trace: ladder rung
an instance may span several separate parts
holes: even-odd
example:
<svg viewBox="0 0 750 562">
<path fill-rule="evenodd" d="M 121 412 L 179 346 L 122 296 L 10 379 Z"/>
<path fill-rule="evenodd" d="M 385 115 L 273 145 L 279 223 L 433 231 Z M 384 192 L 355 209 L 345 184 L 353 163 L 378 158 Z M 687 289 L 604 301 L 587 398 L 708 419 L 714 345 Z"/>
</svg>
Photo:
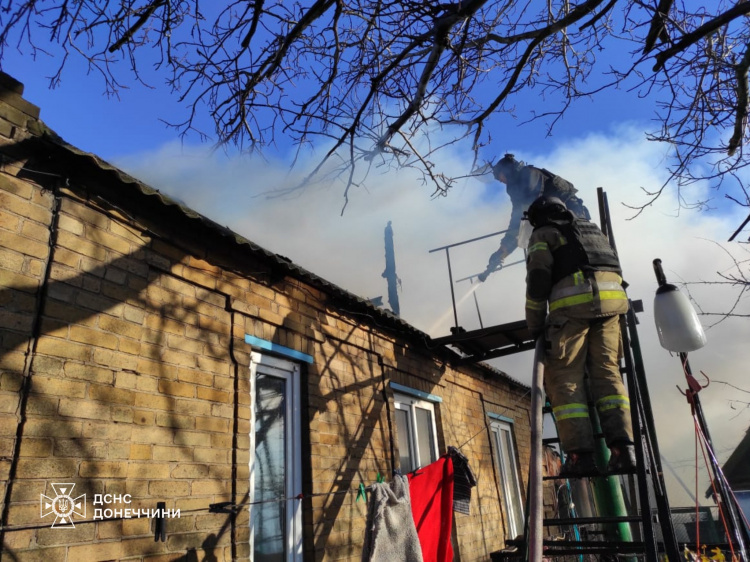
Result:
<svg viewBox="0 0 750 562">
<path fill-rule="evenodd" d="M 623 475 L 636 474 L 636 469 L 630 469 L 628 470 L 621 470 L 583 476 L 562 476 L 558 475 L 554 476 L 543 476 L 542 481 L 557 480 L 575 480 L 583 478 L 599 478 L 611 476 L 618 476 Z"/>
<path fill-rule="evenodd" d="M 561 475 L 553 476 L 543 476 L 542 479 L 543 481 L 558 480 L 577 480 L 587 478 L 600 478 L 608 475 L 598 474 L 590 474 L 592 475 L 580 476 L 571 476 L 573 475 L 565 476 L 559 476 Z"/>
<path fill-rule="evenodd" d="M 590 541 L 560 540 L 546 539 L 543 542 L 544 546 L 557 546 L 569 548 L 599 548 L 606 547 L 613 548 L 617 550 L 622 549 L 627 549 L 631 552 L 634 550 L 643 548 L 644 543 L 639 541 Z"/>
<path fill-rule="evenodd" d="M 545 526 L 560 526 L 575 525 L 598 524 L 628 522 L 643 522 L 643 517 L 632 515 L 630 516 L 618 516 L 596 517 L 591 517 L 544 519 L 543 524 Z"/>
<path fill-rule="evenodd" d="M 588 541 L 584 542 L 564 541 L 544 540 L 543 544 L 546 556 L 557 556 L 587 554 L 632 554 L 645 552 L 645 546 L 643 542 Z"/>
<path fill-rule="evenodd" d="M 638 471 L 634 468 L 631 469 L 626 469 L 622 470 L 612 471 L 607 474 L 608 476 L 613 475 L 636 475 Z"/>
<path fill-rule="evenodd" d="M 645 544 L 639 541 L 635 542 L 611 541 L 580 541 L 556 540 L 544 539 L 545 556 L 560 555 L 621 553 L 641 553 L 645 551 Z M 525 547 L 525 541 L 524 537 L 520 537 L 512 540 L 506 540 L 506 546 L 510 547 L 514 546 L 520 548 Z"/>
<path fill-rule="evenodd" d="M 560 442 L 560 438 L 558 437 L 552 437 L 548 438 L 544 438 L 542 441 L 543 445 L 551 444 Z M 593 435 L 594 439 L 601 439 L 605 438 L 603 433 L 596 433 L 594 434 Z"/>
</svg>

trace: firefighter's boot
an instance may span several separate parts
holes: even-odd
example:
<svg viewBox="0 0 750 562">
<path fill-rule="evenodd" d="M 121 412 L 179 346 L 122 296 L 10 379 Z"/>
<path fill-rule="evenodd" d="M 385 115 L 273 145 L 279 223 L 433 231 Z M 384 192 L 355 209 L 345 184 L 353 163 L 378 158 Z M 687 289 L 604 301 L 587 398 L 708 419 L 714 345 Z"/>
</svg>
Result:
<svg viewBox="0 0 750 562">
<path fill-rule="evenodd" d="M 600 474 L 595 462 L 594 456 L 592 452 L 572 452 L 567 455 L 566 460 L 562 467 L 559 475 L 561 478 L 590 477 L 599 476 Z"/>
<path fill-rule="evenodd" d="M 610 452 L 611 454 L 607 469 L 609 473 L 618 472 L 631 472 L 635 470 L 636 466 L 636 458 L 634 446 L 633 444 L 622 443 L 620 444 L 613 444 L 610 448 Z"/>
</svg>

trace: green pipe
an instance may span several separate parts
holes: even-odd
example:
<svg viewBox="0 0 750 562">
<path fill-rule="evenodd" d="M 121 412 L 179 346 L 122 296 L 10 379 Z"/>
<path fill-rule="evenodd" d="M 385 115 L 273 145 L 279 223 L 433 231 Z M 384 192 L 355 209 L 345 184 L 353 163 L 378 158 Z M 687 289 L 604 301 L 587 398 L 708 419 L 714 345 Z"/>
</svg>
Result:
<svg viewBox="0 0 750 562">
<path fill-rule="evenodd" d="M 595 503 L 599 516 L 623 517 L 628 515 L 618 476 L 595 477 L 593 481 Z M 630 524 L 626 522 L 605 524 L 605 532 L 608 539 L 616 541 L 633 542 Z M 603 439 L 597 439 L 595 445 L 595 451 L 597 466 L 606 468 L 610 456 L 610 452 Z M 595 434 L 601 434 L 601 429 L 599 420 L 596 410 L 592 406 L 590 413 L 590 417 L 593 428 Z"/>
</svg>

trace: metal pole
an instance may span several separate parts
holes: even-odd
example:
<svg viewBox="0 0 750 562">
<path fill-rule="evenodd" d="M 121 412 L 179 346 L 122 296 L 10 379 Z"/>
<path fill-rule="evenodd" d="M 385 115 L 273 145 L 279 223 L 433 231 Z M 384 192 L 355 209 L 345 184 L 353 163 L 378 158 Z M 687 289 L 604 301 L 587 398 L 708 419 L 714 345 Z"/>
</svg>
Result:
<svg viewBox="0 0 750 562">
<path fill-rule="evenodd" d="M 451 294 L 452 303 L 454 316 L 454 325 L 457 331 L 458 327 L 457 312 L 456 305 L 454 287 L 449 251 L 448 246 L 445 249 L 448 267 L 449 279 Z"/>
<path fill-rule="evenodd" d="M 527 260 L 519 260 L 506 264 L 504 264 L 491 270 L 491 272 L 495 272 L 508 267 L 519 264 L 525 264 Z M 468 280 L 472 280 L 488 270 L 484 270 L 486 271 L 475 274 L 456 280 L 455 283 L 457 283 Z"/>
<path fill-rule="evenodd" d="M 482 319 L 479 305 L 478 304 L 478 300 L 476 294 L 476 290 L 472 295 L 474 300 L 480 326 L 480 328 L 484 328 Z M 473 285 L 473 281 L 471 284 Z"/>
<path fill-rule="evenodd" d="M 540 336 L 536 342 L 531 393 L 531 448 L 528 495 L 529 499 L 529 523 L 527 561 L 532 562 L 541 562 L 543 555 L 543 492 L 541 468 L 543 451 L 542 446 L 544 394 L 543 384 L 545 344 L 544 337 Z"/>
<path fill-rule="evenodd" d="M 500 231 L 494 232 L 489 234 L 455 243 L 445 246 L 436 248 L 429 250 L 429 254 L 440 250 L 454 247 L 470 243 L 498 235 L 506 233 L 508 229 Z"/>
<path fill-rule="evenodd" d="M 712 471 L 719 490 L 719 498 L 715 498 L 720 502 L 719 508 L 728 516 L 731 536 L 726 538 L 731 542 L 734 538 L 740 552 L 740 559 L 747 562 L 748 558 L 745 540 L 745 533 L 737 517 L 736 506 L 732 493 L 727 487 L 714 453 L 714 449 L 698 393 L 700 389 L 692 374 L 686 352 L 679 353 L 688 386 L 686 394 L 696 420 L 704 437 L 710 453 L 710 462 Z M 667 282 L 660 259 L 653 259 L 653 266 L 658 285 L 662 288 Z"/>
<path fill-rule="evenodd" d="M 641 510 L 650 507 L 649 492 L 644 485 L 648 471 L 652 471 L 652 480 L 665 550 L 670 560 L 680 558 L 665 487 L 650 399 L 636 326 L 637 321 L 631 304 L 627 313 L 621 319 L 621 330 L 628 387 L 635 398 L 636 407 L 631 409 L 631 418 L 636 446 L 637 467 L 641 505 Z M 617 250 L 608 205 L 608 199 L 602 188 L 597 188 L 602 231 L 606 234 L 613 249 Z M 650 551 L 650 557 L 655 559 L 657 548 L 656 540 L 650 513 L 643 515 L 644 541 L 648 540 L 647 547 Z M 651 452 L 651 459 L 646 459 L 643 449 L 645 444 Z M 649 460 L 652 466 L 646 466 Z"/>
<path fill-rule="evenodd" d="M 604 511 L 605 515 L 620 516 L 628 516 L 627 511 L 618 477 L 609 476 L 594 479 L 595 496 L 601 505 L 600 513 Z M 606 235 L 611 246 L 616 252 L 616 246 L 611 226 L 607 197 L 602 188 L 598 188 L 597 193 L 602 233 Z M 632 532 L 628 523 L 619 523 L 615 525 L 607 525 L 607 531 L 611 538 L 629 542 L 633 540 Z M 597 457 L 601 466 L 606 466 L 611 454 L 602 438 L 595 448 Z M 602 433 L 597 413 L 595 408 L 592 408 L 591 418 L 594 423 L 596 433 Z"/>
<path fill-rule="evenodd" d="M 733 537 L 728 537 L 729 541 L 735 540 L 740 551 L 741 560 L 748 561 L 748 557 L 742 529 L 736 511 L 736 506 L 731 492 L 728 488 L 718 463 L 706 420 L 702 408 L 698 392 L 692 390 L 688 384 L 689 399 L 699 425 L 709 449 L 709 461 L 718 488 L 720 504 L 719 508 L 728 516 L 730 531 Z M 686 353 L 679 353 L 687 378 L 691 378 L 692 374 Z"/>
<path fill-rule="evenodd" d="M 628 379 L 628 386 L 636 392 L 640 398 L 633 416 L 638 416 L 643 424 L 641 440 L 645 439 L 652 454 L 652 458 L 640 460 L 638 470 L 642 477 L 647 470 L 651 470 L 654 492 L 665 551 L 669 560 L 680 558 L 680 554 L 670 510 L 664 478 L 650 397 L 636 324 L 635 314 L 631 307 L 626 316 L 628 329 L 625 333 L 624 349 L 629 349 L 633 354 L 626 353 L 626 362 L 630 356 L 634 366 L 632 380 Z M 648 499 L 642 501 L 642 505 L 648 505 Z M 650 519 L 647 526 L 652 527 Z M 644 461 L 651 461 L 650 465 Z"/>
</svg>

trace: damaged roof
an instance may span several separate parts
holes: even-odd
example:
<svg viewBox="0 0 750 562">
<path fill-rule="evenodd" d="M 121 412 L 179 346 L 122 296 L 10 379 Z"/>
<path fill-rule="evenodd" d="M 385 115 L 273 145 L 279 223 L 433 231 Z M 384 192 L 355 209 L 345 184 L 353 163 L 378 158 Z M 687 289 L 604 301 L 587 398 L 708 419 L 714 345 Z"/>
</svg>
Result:
<svg viewBox="0 0 750 562">
<path fill-rule="evenodd" d="M 377 326 L 388 329 L 451 361 L 460 359 L 457 353 L 444 345 L 434 344 L 429 335 L 411 325 L 389 311 L 375 306 L 370 302 L 303 268 L 285 257 L 265 249 L 225 226 L 221 225 L 103 160 L 94 154 L 86 152 L 66 142 L 39 119 L 31 119 L 28 124 L 29 131 L 37 138 L 29 140 L 37 145 L 35 152 L 43 148 L 57 154 L 46 162 L 47 166 L 51 165 L 64 166 L 75 178 L 90 177 L 110 180 L 97 183 L 97 189 L 105 191 L 107 198 L 114 197 L 121 199 L 132 207 L 136 203 L 140 213 L 149 206 L 160 214 L 180 223 L 189 233 L 204 233 L 268 263 L 277 275 L 288 275 L 304 282 L 333 298 L 336 302 L 347 306 L 347 312 L 368 316 Z M 483 362 L 480 367 L 522 388 L 529 388 L 506 373 Z M 118 187 L 110 187 L 113 178 Z M 126 187 L 129 191 L 123 192 L 122 187 Z M 45 146 L 38 146 L 40 142 Z"/>
</svg>

